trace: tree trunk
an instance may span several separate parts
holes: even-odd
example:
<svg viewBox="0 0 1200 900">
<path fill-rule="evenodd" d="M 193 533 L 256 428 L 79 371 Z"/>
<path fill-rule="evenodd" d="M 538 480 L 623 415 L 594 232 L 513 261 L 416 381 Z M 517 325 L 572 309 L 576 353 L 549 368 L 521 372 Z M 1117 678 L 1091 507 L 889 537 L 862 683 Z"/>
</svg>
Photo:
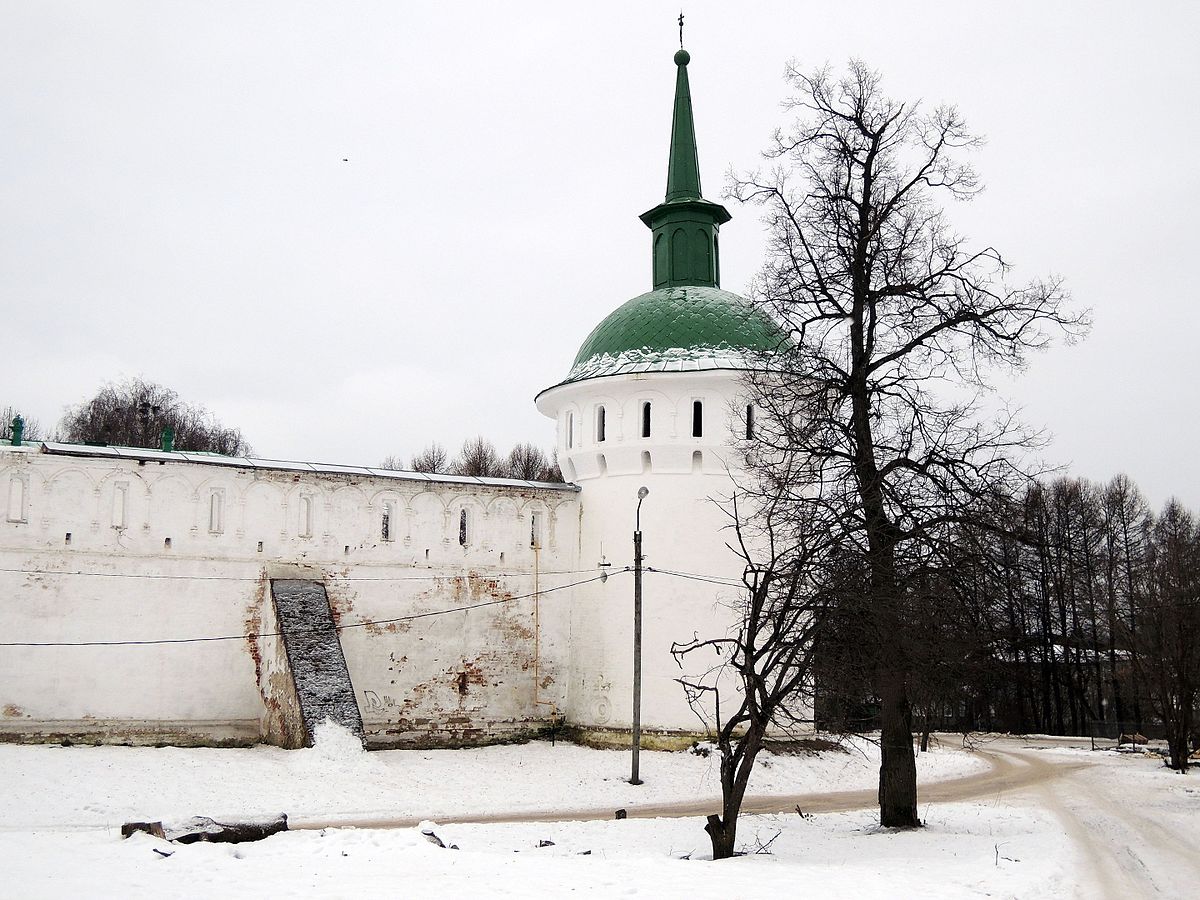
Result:
<svg viewBox="0 0 1200 900">
<path fill-rule="evenodd" d="M 729 858 L 734 855 L 737 821 L 754 764 L 758 753 L 761 749 L 765 733 L 765 722 L 752 722 L 740 741 L 740 755 L 734 751 L 730 733 L 725 732 L 718 742 L 721 749 L 722 815 L 708 815 L 705 829 L 711 840 L 714 860 Z"/>
<path fill-rule="evenodd" d="M 710 836 L 714 860 L 731 858 L 734 854 L 736 835 L 737 818 L 736 814 L 725 821 L 719 815 L 708 815 L 705 830 Z"/>
<path fill-rule="evenodd" d="M 908 698 L 905 673 L 898 669 L 891 669 L 882 673 L 880 680 L 881 710 L 881 760 L 879 790 L 880 824 L 885 827 L 911 828 L 920 827 L 917 810 L 915 761 L 911 725 L 911 712 Z"/>
</svg>

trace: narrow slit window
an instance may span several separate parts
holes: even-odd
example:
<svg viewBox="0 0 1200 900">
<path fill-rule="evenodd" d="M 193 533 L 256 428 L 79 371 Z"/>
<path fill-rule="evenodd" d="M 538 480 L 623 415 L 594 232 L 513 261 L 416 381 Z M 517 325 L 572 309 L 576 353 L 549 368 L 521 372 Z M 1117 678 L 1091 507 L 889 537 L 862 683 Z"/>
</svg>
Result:
<svg viewBox="0 0 1200 900">
<path fill-rule="evenodd" d="M 541 535 L 541 515 L 537 512 L 532 512 L 530 516 L 530 547 L 535 548 L 540 548 L 542 544 Z"/>
<path fill-rule="evenodd" d="M 10 480 L 8 495 L 8 521 L 24 523 L 26 519 L 25 498 L 25 483 L 20 477 L 13 475 Z"/>
<path fill-rule="evenodd" d="M 566 447 L 569 449 L 573 448 L 574 444 L 574 416 L 573 412 L 568 412 L 566 419 Z"/>
<path fill-rule="evenodd" d="M 384 503 L 381 521 L 381 526 L 380 530 L 381 540 L 385 542 L 390 542 L 394 540 L 394 532 L 396 520 L 396 505 L 394 501 L 388 501 Z"/>
<path fill-rule="evenodd" d="M 117 484 L 114 489 L 112 520 L 112 525 L 114 528 L 121 529 L 125 528 L 127 524 L 127 509 L 128 485 L 124 484 Z"/>
<path fill-rule="evenodd" d="M 651 435 L 651 404 L 648 400 L 642 403 L 641 412 L 641 436 L 648 439 Z"/>
<path fill-rule="evenodd" d="M 210 495 L 210 501 L 209 532 L 215 534 L 219 534 L 223 532 L 224 528 L 224 492 L 220 490 L 214 490 Z"/>
<path fill-rule="evenodd" d="M 703 436 L 703 401 L 694 399 L 692 407 L 692 436 L 698 438 Z"/>
<path fill-rule="evenodd" d="M 306 538 L 312 536 L 313 519 L 312 514 L 312 502 L 310 497 L 305 496 L 300 498 L 299 515 L 299 535 Z"/>
<path fill-rule="evenodd" d="M 641 453 L 641 467 L 643 473 L 649 473 L 652 469 L 652 463 L 651 454 L 648 450 Z"/>
<path fill-rule="evenodd" d="M 745 419 L 745 439 L 752 440 L 755 435 L 755 429 L 754 406 L 751 404 L 746 406 Z"/>
<path fill-rule="evenodd" d="M 598 406 L 596 416 L 596 439 L 597 443 L 605 442 L 606 437 L 606 410 L 604 406 Z"/>
<path fill-rule="evenodd" d="M 459 531 L 458 540 L 460 545 L 466 547 L 469 538 L 468 525 L 469 525 L 467 509 L 463 508 L 460 512 L 459 523 Z"/>
</svg>

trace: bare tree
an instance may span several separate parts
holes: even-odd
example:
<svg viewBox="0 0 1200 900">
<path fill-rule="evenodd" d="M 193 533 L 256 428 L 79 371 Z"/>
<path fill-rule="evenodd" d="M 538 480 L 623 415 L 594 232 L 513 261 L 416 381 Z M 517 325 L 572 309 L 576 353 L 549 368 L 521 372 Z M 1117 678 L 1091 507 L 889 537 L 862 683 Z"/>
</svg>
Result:
<svg viewBox="0 0 1200 900">
<path fill-rule="evenodd" d="M 432 442 L 412 457 L 411 464 L 411 471 L 433 474 L 444 474 L 449 472 L 448 455 L 444 447 L 436 442 Z"/>
<path fill-rule="evenodd" d="M 1028 351 L 1045 347 L 1056 332 L 1072 337 L 1086 330 L 1086 315 L 1067 311 L 1063 289 L 1056 279 L 1011 288 L 1006 282 L 1007 264 L 992 247 L 973 249 L 947 225 L 936 196 L 966 200 L 979 190 L 977 175 L 959 156 L 977 145 L 954 106 L 926 110 L 884 96 L 878 74 L 853 61 L 845 78 L 835 78 L 827 68 L 808 75 L 791 66 L 786 76 L 796 95 L 786 105 L 800 117 L 790 131 L 778 130 L 766 155 L 775 164 L 769 171 L 733 178 L 730 196 L 764 206 L 769 230 L 767 260 L 754 290 L 755 299 L 788 328 L 792 339 L 765 363 L 772 375 L 750 378 L 755 401 L 766 412 L 756 451 L 759 473 L 782 465 L 806 487 L 790 499 L 816 508 L 828 528 L 854 544 L 865 569 L 867 611 L 859 637 L 870 650 L 881 721 L 880 820 L 884 826 L 917 827 L 918 820 L 909 683 L 914 661 L 905 627 L 917 580 L 943 548 L 949 527 L 969 515 L 977 497 L 1010 492 L 1022 475 L 1014 461 L 1033 438 L 1009 416 L 981 414 L 990 369 L 1020 369 Z"/>
<path fill-rule="evenodd" d="M 24 422 L 23 440 L 33 442 L 45 440 L 45 435 L 40 423 L 36 418 L 23 415 L 19 409 L 10 405 L 0 408 L 0 441 L 10 441 L 12 437 L 12 425 L 15 418 L 20 417 Z"/>
<path fill-rule="evenodd" d="M 378 468 L 386 470 L 391 470 L 395 471 L 404 470 L 404 465 L 402 459 L 398 456 L 393 454 L 385 457 L 380 463 Z"/>
<path fill-rule="evenodd" d="M 1151 529 L 1148 595 L 1141 611 L 1138 628 L 1133 638 L 1138 650 L 1136 657 L 1138 669 L 1166 732 L 1171 767 L 1183 774 L 1187 772 L 1197 699 L 1200 694 L 1200 531 L 1193 516 L 1175 500 L 1170 500 Z"/>
<path fill-rule="evenodd" d="M 547 482 L 562 482 L 562 476 L 557 463 L 557 451 L 549 458 L 542 449 L 529 442 L 515 444 L 502 464 L 508 478 Z"/>
<path fill-rule="evenodd" d="M 553 450 L 545 468 L 538 474 L 537 481 L 552 483 L 563 483 L 564 480 L 558 460 L 558 456 L 557 449 Z"/>
<path fill-rule="evenodd" d="M 239 429 L 223 427 L 204 407 L 184 402 L 173 390 L 140 378 L 131 378 L 119 383 L 106 385 L 91 399 L 68 410 L 60 426 L 64 440 L 144 447 L 159 446 L 163 429 L 169 427 L 174 430 L 174 446 L 181 450 L 205 451 L 234 456 L 246 456 L 253 452 Z"/>
<path fill-rule="evenodd" d="M 734 855 L 738 819 L 753 768 L 769 730 L 784 732 L 801 722 L 811 694 L 811 664 L 814 639 L 821 621 L 821 596 L 816 587 L 817 558 L 825 544 L 790 518 L 777 519 L 779 507 L 768 507 L 748 525 L 738 518 L 736 501 L 731 509 L 737 541 L 736 551 L 744 561 L 743 581 L 744 591 L 735 626 L 729 635 L 673 643 L 672 652 L 682 668 L 686 659 L 712 654 L 717 662 L 700 675 L 679 678 L 694 711 L 713 732 L 720 756 L 722 812 L 708 816 L 705 828 L 710 837 L 714 860 Z"/>
<path fill-rule="evenodd" d="M 548 467 L 549 462 L 544 452 L 537 446 L 529 442 L 523 442 L 515 445 L 510 451 L 504 463 L 504 468 L 508 477 L 529 480 L 538 480 Z"/>
<path fill-rule="evenodd" d="M 481 477 L 505 477 L 504 465 L 493 443 L 482 436 L 478 436 L 464 441 L 458 456 L 451 466 L 451 474 Z"/>
</svg>

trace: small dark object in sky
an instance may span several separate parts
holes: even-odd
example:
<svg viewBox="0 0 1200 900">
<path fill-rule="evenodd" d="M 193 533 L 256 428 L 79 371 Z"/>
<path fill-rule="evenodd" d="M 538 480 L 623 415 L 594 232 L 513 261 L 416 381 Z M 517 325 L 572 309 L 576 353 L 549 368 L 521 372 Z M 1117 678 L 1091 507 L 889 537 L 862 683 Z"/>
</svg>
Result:
<svg viewBox="0 0 1200 900">
<path fill-rule="evenodd" d="M 342 161 L 344 162 L 348 162 L 348 158 L 343 158 Z"/>
</svg>

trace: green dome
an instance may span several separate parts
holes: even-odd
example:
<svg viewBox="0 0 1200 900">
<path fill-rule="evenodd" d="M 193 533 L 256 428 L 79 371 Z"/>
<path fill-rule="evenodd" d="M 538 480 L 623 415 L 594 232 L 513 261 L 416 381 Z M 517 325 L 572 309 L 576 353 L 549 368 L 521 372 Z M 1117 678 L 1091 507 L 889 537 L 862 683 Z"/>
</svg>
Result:
<svg viewBox="0 0 1200 900">
<path fill-rule="evenodd" d="M 718 288 L 703 286 L 677 286 L 659 289 L 631 299 L 606 317 L 583 342 L 566 382 L 608 375 L 655 371 L 693 371 L 718 368 L 744 368 L 747 354 L 777 349 L 787 338 L 768 316 L 741 297 Z"/>
</svg>

